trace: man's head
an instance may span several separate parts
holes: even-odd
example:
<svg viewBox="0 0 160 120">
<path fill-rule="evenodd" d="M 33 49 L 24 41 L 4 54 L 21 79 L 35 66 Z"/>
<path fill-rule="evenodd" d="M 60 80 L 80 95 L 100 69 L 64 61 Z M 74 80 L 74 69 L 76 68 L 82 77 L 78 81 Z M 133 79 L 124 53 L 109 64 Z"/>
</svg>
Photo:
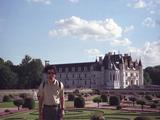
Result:
<svg viewBox="0 0 160 120">
<path fill-rule="evenodd" d="M 56 75 L 56 67 L 53 65 L 49 65 L 44 68 L 44 73 L 48 74 L 47 75 L 48 80 L 52 80 L 55 79 Z"/>
</svg>

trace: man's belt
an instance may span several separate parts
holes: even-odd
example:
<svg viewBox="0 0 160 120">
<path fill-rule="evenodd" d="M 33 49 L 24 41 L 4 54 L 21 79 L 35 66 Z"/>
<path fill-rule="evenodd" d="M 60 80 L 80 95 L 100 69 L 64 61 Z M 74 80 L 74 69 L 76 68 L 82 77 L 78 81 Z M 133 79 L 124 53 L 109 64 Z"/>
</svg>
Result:
<svg viewBox="0 0 160 120">
<path fill-rule="evenodd" d="M 54 105 L 45 105 L 44 103 L 44 107 L 60 107 L 60 104 Z"/>
</svg>

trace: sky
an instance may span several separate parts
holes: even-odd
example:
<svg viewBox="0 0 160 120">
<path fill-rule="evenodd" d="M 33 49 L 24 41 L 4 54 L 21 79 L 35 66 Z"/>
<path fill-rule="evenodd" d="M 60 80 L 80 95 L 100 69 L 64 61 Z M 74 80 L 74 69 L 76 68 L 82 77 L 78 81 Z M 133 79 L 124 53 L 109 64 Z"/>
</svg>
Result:
<svg viewBox="0 0 160 120">
<path fill-rule="evenodd" d="M 144 67 L 160 65 L 160 0 L 0 0 L 0 57 L 5 60 L 11 60 L 16 65 L 20 64 L 25 55 L 28 55 L 36 59 L 41 59 L 44 64 L 44 60 L 49 60 L 51 64 L 76 63 L 87 62 L 93 62 L 100 56 L 105 57 L 103 56 L 109 52 L 113 52 L 123 54 L 128 54 L 132 56 L 133 60 L 137 60 L 141 59 Z"/>
</svg>

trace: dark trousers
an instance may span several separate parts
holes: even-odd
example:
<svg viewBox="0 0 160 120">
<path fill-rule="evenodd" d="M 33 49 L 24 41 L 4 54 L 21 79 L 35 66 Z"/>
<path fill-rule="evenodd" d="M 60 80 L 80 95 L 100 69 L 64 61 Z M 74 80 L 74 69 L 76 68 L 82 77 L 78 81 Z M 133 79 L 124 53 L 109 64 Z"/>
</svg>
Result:
<svg viewBox="0 0 160 120">
<path fill-rule="evenodd" d="M 52 106 L 44 105 L 43 112 L 43 116 L 44 120 L 60 120 L 60 111 L 59 106 Z"/>
</svg>

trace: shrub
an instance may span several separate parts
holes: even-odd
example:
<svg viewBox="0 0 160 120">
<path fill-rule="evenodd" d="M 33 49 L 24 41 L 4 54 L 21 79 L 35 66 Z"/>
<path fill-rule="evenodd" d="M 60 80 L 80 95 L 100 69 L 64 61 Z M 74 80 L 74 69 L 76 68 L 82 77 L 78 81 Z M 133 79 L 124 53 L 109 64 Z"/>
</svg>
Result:
<svg viewBox="0 0 160 120">
<path fill-rule="evenodd" d="M 81 95 L 79 90 L 77 89 L 76 88 L 73 92 L 74 94 L 78 96 Z"/>
<path fill-rule="evenodd" d="M 82 97 L 76 97 L 74 100 L 74 107 L 77 108 L 84 108 L 85 106 L 85 99 Z"/>
<path fill-rule="evenodd" d="M 138 100 L 134 97 L 129 97 L 129 100 L 132 101 L 134 107 L 135 104 L 135 101 Z"/>
<path fill-rule="evenodd" d="M 98 109 L 99 107 L 99 103 L 102 101 L 100 96 L 96 96 L 98 97 L 93 98 L 93 102 L 97 103 L 98 105 Z"/>
<path fill-rule="evenodd" d="M 119 104 L 116 108 L 118 110 L 120 110 L 122 108 Z"/>
<path fill-rule="evenodd" d="M 108 102 L 108 98 L 106 94 L 102 94 L 101 97 L 102 102 Z"/>
<path fill-rule="evenodd" d="M 101 95 L 99 94 L 101 93 L 100 90 L 96 89 L 93 89 L 93 94 Z"/>
<path fill-rule="evenodd" d="M 147 100 L 152 100 L 152 97 L 148 95 L 146 95 L 145 98 Z"/>
<path fill-rule="evenodd" d="M 94 113 L 93 116 L 92 114 L 90 120 L 105 120 L 104 116 L 103 115 L 103 114 Z"/>
<path fill-rule="evenodd" d="M 157 107 L 155 103 L 153 103 L 149 106 L 152 108 L 156 108 Z"/>
<path fill-rule="evenodd" d="M 13 101 L 14 105 L 16 105 L 18 108 L 19 111 L 19 107 L 24 104 L 24 99 L 18 99 Z"/>
<path fill-rule="evenodd" d="M 11 96 L 5 95 L 3 98 L 3 102 L 11 102 L 13 100 L 9 97 Z"/>
<path fill-rule="evenodd" d="M 74 101 L 75 97 L 76 96 L 72 93 L 69 93 L 68 96 L 68 101 Z"/>
<path fill-rule="evenodd" d="M 22 93 L 18 96 L 24 99 L 27 98 L 27 93 Z"/>
<path fill-rule="evenodd" d="M 10 110 L 9 109 L 5 109 L 4 112 L 10 112 Z"/>
<path fill-rule="evenodd" d="M 109 100 L 109 105 L 111 105 L 116 106 L 120 104 L 120 101 L 118 97 L 116 96 L 111 96 Z"/>
<path fill-rule="evenodd" d="M 150 118 L 146 117 L 137 117 L 133 120 L 152 120 Z"/>
<path fill-rule="evenodd" d="M 145 101 L 143 100 L 138 100 L 137 103 L 138 104 L 142 105 L 141 106 L 142 111 L 143 109 L 144 104 L 145 106 Z"/>
<path fill-rule="evenodd" d="M 24 103 L 22 107 L 30 109 L 34 109 L 35 107 L 35 100 L 34 102 L 33 98 L 25 98 L 24 101 Z"/>
</svg>

